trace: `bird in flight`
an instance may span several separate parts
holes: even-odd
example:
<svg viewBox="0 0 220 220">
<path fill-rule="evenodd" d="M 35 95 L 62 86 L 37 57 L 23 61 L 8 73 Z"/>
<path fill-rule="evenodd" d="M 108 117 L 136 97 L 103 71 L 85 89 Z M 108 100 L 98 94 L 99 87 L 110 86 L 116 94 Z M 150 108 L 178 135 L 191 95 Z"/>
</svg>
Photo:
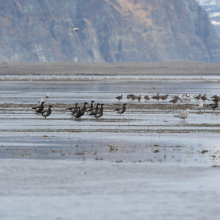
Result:
<svg viewBox="0 0 220 220">
<path fill-rule="evenodd" d="M 70 30 L 73 30 L 77 32 L 79 29 L 80 28 L 74 28 L 76 27 L 72 26 L 71 25 Z"/>
</svg>

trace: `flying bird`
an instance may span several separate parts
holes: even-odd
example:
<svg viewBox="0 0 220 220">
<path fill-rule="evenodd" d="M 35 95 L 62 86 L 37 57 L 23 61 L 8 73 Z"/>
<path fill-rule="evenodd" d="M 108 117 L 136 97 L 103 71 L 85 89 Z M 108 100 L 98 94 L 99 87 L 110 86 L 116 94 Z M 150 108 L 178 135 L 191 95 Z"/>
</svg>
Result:
<svg viewBox="0 0 220 220">
<path fill-rule="evenodd" d="M 74 28 L 76 27 L 72 26 L 71 25 L 70 30 L 76 31 L 76 32 L 80 29 L 78 28 Z"/>
</svg>

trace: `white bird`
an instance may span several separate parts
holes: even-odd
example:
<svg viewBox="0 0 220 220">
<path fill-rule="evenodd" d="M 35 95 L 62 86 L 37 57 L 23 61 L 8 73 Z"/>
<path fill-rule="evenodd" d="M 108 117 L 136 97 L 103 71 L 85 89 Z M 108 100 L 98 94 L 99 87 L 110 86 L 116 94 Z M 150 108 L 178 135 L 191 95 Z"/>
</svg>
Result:
<svg viewBox="0 0 220 220">
<path fill-rule="evenodd" d="M 200 102 L 199 104 L 193 107 L 193 109 L 198 109 L 196 110 L 200 109 L 203 109 L 203 102 Z"/>
<path fill-rule="evenodd" d="M 174 116 L 177 117 L 183 120 L 184 120 L 188 117 L 189 113 L 189 109 L 187 109 L 187 110 L 177 115 Z"/>
<path fill-rule="evenodd" d="M 190 100 L 193 99 L 193 96 L 191 95 L 186 94 L 185 96 L 183 95 L 182 97 L 182 101 L 188 102 L 192 101 Z"/>
<path fill-rule="evenodd" d="M 40 107 L 42 102 L 44 101 L 42 97 L 41 100 L 37 103 L 35 107 L 38 108 Z"/>
<path fill-rule="evenodd" d="M 38 103 L 40 104 L 44 101 L 42 97 L 41 99 Z"/>
<path fill-rule="evenodd" d="M 74 28 L 76 27 L 72 26 L 71 25 L 70 30 L 73 30 L 77 32 L 79 29 L 80 28 Z"/>
<path fill-rule="evenodd" d="M 49 93 L 47 93 L 46 96 L 46 98 L 49 98 Z"/>
</svg>

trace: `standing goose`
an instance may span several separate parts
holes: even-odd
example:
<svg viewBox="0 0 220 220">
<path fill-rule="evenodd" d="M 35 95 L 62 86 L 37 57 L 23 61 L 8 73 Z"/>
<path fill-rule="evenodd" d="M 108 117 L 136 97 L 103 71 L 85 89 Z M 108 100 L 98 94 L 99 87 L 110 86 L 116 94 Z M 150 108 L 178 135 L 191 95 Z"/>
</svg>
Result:
<svg viewBox="0 0 220 220">
<path fill-rule="evenodd" d="M 206 94 L 203 95 L 205 96 L 201 96 L 201 99 L 204 101 L 209 100 L 207 101 L 211 101 L 206 97 Z"/>
<path fill-rule="evenodd" d="M 116 99 L 118 99 L 119 102 L 123 97 L 122 93 L 121 96 L 117 96 Z"/>
<path fill-rule="evenodd" d="M 168 101 L 171 102 L 174 104 L 178 102 L 179 98 L 178 96 L 177 98 L 173 98 L 175 99 Z"/>
<path fill-rule="evenodd" d="M 92 99 L 90 107 L 86 108 L 86 111 L 88 115 L 88 112 L 92 111 L 94 109 L 93 105 L 94 101 Z"/>
<path fill-rule="evenodd" d="M 201 99 L 201 94 L 199 94 L 199 95 L 194 98 L 194 99 L 199 100 Z"/>
<path fill-rule="evenodd" d="M 208 107 L 211 107 L 213 110 L 214 112 L 214 109 L 218 107 L 218 102 L 213 103 L 206 106 Z"/>
<path fill-rule="evenodd" d="M 220 101 L 220 97 L 217 97 L 211 100 L 211 101 L 215 102 L 219 102 Z"/>
<path fill-rule="evenodd" d="M 86 105 L 89 103 L 85 102 L 84 101 L 84 106 L 83 107 L 80 111 L 81 116 L 79 117 L 83 116 L 86 110 Z"/>
<path fill-rule="evenodd" d="M 164 101 L 168 98 L 169 94 L 162 96 L 162 100 Z"/>
<path fill-rule="evenodd" d="M 158 103 L 161 98 L 162 100 L 162 96 L 159 96 L 159 92 L 157 95 L 152 97 L 152 99 L 154 99 L 158 100 Z"/>
<path fill-rule="evenodd" d="M 35 107 L 31 108 L 36 110 L 35 111 L 37 114 L 42 112 L 44 109 L 44 103 L 46 102 L 43 101 L 40 106 L 41 107 Z"/>
<path fill-rule="evenodd" d="M 80 111 L 80 107 L 79 106 L 75 114 L 72 115 L 77 119 L 78 119 L 82 116 Z"/>
<path fill-rule="evenodd" d="M 42 97 L 41 100 L 36 104 L 37 105 L 32 108 L 33 109 L 35 109 L 40 107 L 42 102 L 44 101 Z"/>
<path fill-rule="evenodd" d="M 77 111 L 78 107 L 77 109 L 78 102 L 77 104 L 76 102 L 74 107 L 70 107 L 65 110 L 67 110 L 71 111 L 73 113 L 75 111 Z"/>
<path fill-rule="evenodd" d="M 127 94 L 127 99 L 130 99 L 135 100 L 135 97 L 137 97 L 133 94 L 129 94 L 128 96 Z"/>
<path fill-rule="evenodd" d="M 211 97 L 212 99 L 219 98 L 219 94 L 215 95 Z"/>
<path fill-rule="evenodd" d="M 47 116 L 48 117 L 52 112 L 51 108 L 54 107 L 50 105 L 48 109 L 47 110 L 43 110 L 41 113 L 45 118 L 45 120 Z"/>
<path fill-rule="evenodd" d="M 96 108 L 92 110 L 92 112 L 88 115 L 96 115 L 97 114 L 99 110 L 99 105 L 101 104 L 97 103 Z"/>
<path fill-rule="evenodd" d="M 145 95 L 144 97 L 145 101 L 149 101 L 150 100 L 149 96 Z"/>
<path fill-rule="evenodd" d="M 136 97 L 140 103 L 141 98 L 142 99 L 141 95 L 140 95 Z"/>
<path fill-rule="evenodd" d="M 126 110 L 126 103 L 124 103 L 122 108 L 117 108 L 113 110 L 117 112 L 116 113 L 120 114 L 120 115 L 124 113 Z"/>
<path fill-rule="evenodd" d="M 133 95 L 132 94 L 131 98 L 133 101 L 137 99 L 137 96 Z"/>
<path fill-rule="evenodd" d="M 160 95 L 159 94 L 158 92 L 157 95 L 150 97 L 154 100 L 155 99 L 158 99 L 156 98 Z"/>
<path fill-rule="evenodd" d="M 103 116 L 103 105 L 105 104 L 101 104 L 101 107 L 97 114 L 95 116 L 96 120 L 97 119 Z"/>
<path fill-rule="evenodd" d="M 176 99 L 182 97 L 180 96 L 182 95 L 176 96 L 178 95 L 174 96 L 171 98 Z"/>
</svg>

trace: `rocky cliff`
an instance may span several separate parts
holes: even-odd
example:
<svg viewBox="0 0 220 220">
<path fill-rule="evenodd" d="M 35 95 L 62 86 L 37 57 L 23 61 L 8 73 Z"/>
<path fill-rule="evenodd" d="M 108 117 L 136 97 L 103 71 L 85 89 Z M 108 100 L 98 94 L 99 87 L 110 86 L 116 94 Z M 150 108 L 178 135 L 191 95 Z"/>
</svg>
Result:
<svg viewBox="0 0 220 220">
<path fill-rule="evenodd" d="M 206 13 L 194 0 L 81 0 L 67 0 L 63 1 L 53 0 L 1 0 L 0 5 L 0 61 L 73 61 L 77 58 L 80 62 L 135 62 L 158 61 L 191 61 L 220 62 L 220 42 Z M 78 32 L 69 31 L 70 24 L 79 28 Z"/>
</svg>

